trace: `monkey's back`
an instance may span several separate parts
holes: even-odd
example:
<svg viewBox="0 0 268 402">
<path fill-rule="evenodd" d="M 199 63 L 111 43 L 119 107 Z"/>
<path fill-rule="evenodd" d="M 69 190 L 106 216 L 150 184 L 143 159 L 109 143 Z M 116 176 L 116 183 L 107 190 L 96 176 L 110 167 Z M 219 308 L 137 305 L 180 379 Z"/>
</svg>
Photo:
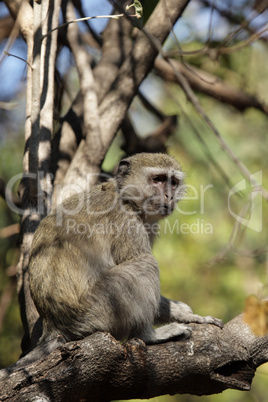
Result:
<svg viewBox="0 0 268 402">
<path fill-rule="evenodd" d="M 150 241 L 141 219 L 126 205 L 120 205 L 117 193 L 113 188 L 116 184 L 112 181 L 104 185 L 95 186 L 90 193 L 83 193 L 84 202 L 81 208 L 77 208 L 77 197 L 72 197 L 42 220 L 35 234 L 30 255 L 29 276 L 32 296 L 40 315 L 44 322 L 45 331 L 61 333 L 68 340 L 79 339 L 98 330 L 108 331 L 120 339 L 128 337 L 153 320 L 159 301 L 159 279 L 157 263 L 151 255 Z"/>
</svg>

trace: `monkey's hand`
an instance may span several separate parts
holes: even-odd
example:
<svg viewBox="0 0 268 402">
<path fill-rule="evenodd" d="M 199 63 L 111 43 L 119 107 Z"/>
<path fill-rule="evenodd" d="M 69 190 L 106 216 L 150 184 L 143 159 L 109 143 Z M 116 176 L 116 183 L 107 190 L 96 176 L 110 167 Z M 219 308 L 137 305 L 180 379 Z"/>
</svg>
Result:
<svg viewBox="0 0 268 402">
<path fill-rule="evenodd" d="M 173 301 L 161 296 L 159 308 L 159 315 L 157 318 L 157 323 L 178 322 L 187 324 L 191 323 L 208 324 L 212 324 L 217 326 L 223 329 L 223 322 L 219 319 L 211 316 L 207 316 L 203 317 L 193 313 L 191 309 L 187 304 L 177 301 Z"/>
</svg>

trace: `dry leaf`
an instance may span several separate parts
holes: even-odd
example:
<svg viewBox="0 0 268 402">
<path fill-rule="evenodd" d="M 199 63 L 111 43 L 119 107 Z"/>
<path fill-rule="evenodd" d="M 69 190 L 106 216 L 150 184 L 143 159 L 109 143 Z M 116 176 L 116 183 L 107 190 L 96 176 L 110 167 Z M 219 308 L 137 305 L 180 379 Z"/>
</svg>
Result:
<svg viewBox="0 0 268 402">
<path fill-rule="evenodd" d="M 246 301 L 243 319 L 249 325 L 253 333 L 257 336 L 263 336 L 268 334 L 268 301 L 259 300 L 256 296 L 252 295 L 246 299 Z"/>
</svg>

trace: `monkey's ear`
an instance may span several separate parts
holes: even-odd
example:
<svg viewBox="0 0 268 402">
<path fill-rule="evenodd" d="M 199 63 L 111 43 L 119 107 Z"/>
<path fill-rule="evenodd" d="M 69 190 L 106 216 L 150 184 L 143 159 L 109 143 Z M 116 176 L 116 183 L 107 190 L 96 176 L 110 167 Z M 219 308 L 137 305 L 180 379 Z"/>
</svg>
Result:
<svg viewBox="0 0 268 402">
<path fill-rule="evenodd" d="M 123 186 L 125 176 L 126 177 L 130 170 L 130 162 L 126 160 L 122 160 L 119 164 L 117 171 L 115 176 L 118 188 L 121 189 Z"/>
<path fill-rule="evenodd" d="M 130 169 L 130 162 L 126 160 L 122 160 L 119 164 L 117 171 L 116 176 L 124 176 L 129 173 Z"/>
</svg>

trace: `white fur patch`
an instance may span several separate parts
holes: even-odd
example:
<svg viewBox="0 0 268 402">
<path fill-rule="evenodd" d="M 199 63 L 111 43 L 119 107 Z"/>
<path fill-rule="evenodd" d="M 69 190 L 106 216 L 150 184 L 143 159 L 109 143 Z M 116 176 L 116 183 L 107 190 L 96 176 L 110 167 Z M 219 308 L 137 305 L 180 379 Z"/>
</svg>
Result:
<svg viewBox="0 0 268 402">
<path fill-rule="evenodd" d="M 174 177 L 181 181 L 183 181 L 185 176 L 184 172 L 170 168 L 171 169 L 156 167 L 146 167 L 144 168 L 148 173 L 152 173 L 156 175 L 165 174 L 169 175 L 167 176 L 170 177 Z"/>
</svg>

